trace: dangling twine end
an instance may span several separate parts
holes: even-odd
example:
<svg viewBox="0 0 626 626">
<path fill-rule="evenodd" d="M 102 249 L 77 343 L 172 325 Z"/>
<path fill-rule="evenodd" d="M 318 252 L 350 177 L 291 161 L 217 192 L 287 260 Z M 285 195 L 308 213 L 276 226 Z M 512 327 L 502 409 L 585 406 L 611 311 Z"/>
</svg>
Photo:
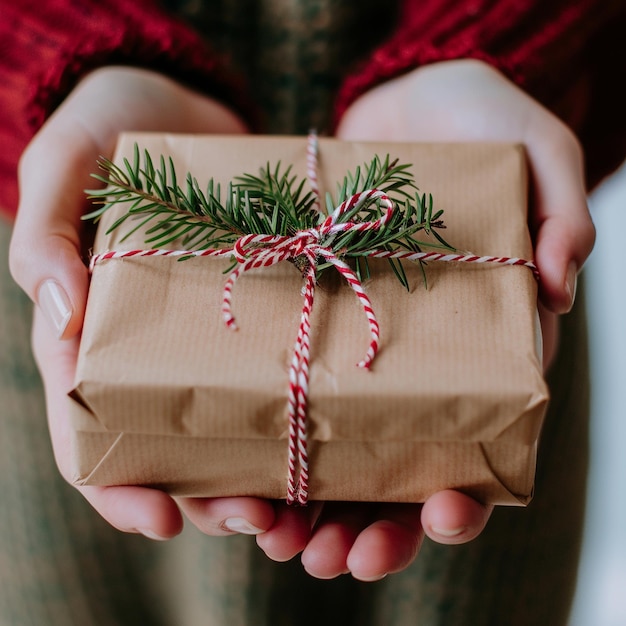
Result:
<svg viewBox="0 0 626 626">
<path fill-rule="evenodd" d="M 379 347 L 379 342 L 378 325 L 375 321 L 370 318 L 370 322 L 373 322 L 374 324 L 373 330 L 375 331 L 375 336 L 373 341 L 371 342 L 367 352 L 363 359 L 357 363 L 357 367 L 370 371 L 371 366 L 378 353 Z"/>
<path fill-rule="evenodd" d="M 306 507 L 308 504 L 308 491 L 306 492 L 298 488 L 297 492 L 292 492 L 287 494 L 285 501 L 288 506 L 295 507 Z"/>
<path fill-rule="evenodd" d="M 289 494 L 286 498 L 286 504 L 289 506 L 295 506 L 304 507 L 308 506 L 308 490 L 304 490 L 299 488 L 296 493 Z"/>
<path fill-rule="evenodd" d="M 237 332 L 238 328 L 235 319 L 231 314 L 224 312 L 223 315 L 223 319 L 226 326 L 230 329 Z"/>
<path fill-rule="evenodd" d="M 299 496 L 296 498 L 294 497 L 288 498 L 287 497 L 285 501 L 288 506 L 293 507 L 303 507 L 303 508 L 308 506 L 308 499 L 304 496 Z"/>
</svg>

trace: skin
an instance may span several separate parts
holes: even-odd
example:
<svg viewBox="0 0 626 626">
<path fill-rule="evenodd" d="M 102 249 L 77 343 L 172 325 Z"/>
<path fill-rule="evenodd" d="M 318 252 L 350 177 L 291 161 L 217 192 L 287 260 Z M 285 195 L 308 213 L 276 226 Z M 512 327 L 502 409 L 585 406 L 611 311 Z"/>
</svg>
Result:
<svg viewBox="0 0 626 626">
<path fill-rule="evenodd" d="M 34 138 L 20 161 L 21 200 L 10 250 L 12 275 L 35 303 L 33 349 L 45 386 L 49 425 L 56 460 L 62 475 L 70 481 L 69 427 L 65 411 L 66 393 L 71 390 L 89 278 L 80 256 L 80 215 L 86 210 L 83 190 L 94 185 L 89 176 L 98 155 L 111 156 L 117 134 L 123 130 L 140 130 L 209 133 L 245 133 L 245 123 L 219 102 L 193 92 L 163 76 L 139 69 L 109 67 L 91 73 L 78 85 Z M 536 260 L 542 275 L 541 304 L 547 366 L 556 346 L 556 317 L 572 308 L 576 276 L 593 246 L 594 230 L 587 210 L 580 148 L 569 128 L 493 69 L 478 61 L 452 61 L 421 68 L 372 90 L 357 100 L 344 116 L 336 135 L 344 139 L 435 141 L 517 141 L 526 144 L 534 186 L 531 221 L 535 240 Z M 300 553 L 304 569 L 316 578 L 332 578 L 347 572 L 359 580 L 376 580 L 405 568 L 415 559 L 424 536 L 445 544 L 465 543 L 481 533 L 492 509 L 454 491 L 439 492 L 422 505 L 323 503 L 299 509 L 255 498 L 175 499 L 160 491 L 138 487 L 82 487 L 78 489 L 105 520 L 118 529 L 164 540 L 181 532 L 184 516 L 207 535 L 254 534 L 261 549 L 274 561 L 287 561 Z M 50 279 L 63 289 L 71 314 L 61 325 L 53 324 L 40 287 Z"/>
</svg>

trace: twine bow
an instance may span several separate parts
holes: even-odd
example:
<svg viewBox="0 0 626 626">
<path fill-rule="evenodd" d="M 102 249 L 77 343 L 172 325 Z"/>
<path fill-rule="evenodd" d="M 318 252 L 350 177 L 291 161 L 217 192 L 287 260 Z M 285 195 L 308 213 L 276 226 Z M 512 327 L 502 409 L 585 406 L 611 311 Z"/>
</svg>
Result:
<svg viewBox="0 0 626 626">
<path fill-rule="evenodd" d="M 240 265 L 232 271 L 225 284 L 222 311 L 226 325 L 236 329 L 236 323 L 231 311 L 232 290 L 235 282 L 242 274 L 251 269 L 271 266 L 282 261 L 302 257 L 306 259 L 304 275 L 303 304 L 298 332 L 293 351 L 289 372 L 288 416 L 289 431 L 287 503 L 305 505 L 308 498 L 307 411 L 309 380 L 310 320 L 314 299 L 318 260 L 322 259 L 335 267 L 345 279 L 361 302 L 369 325 L 371 340 L 365 356 L 357 365 L 363 368 L 369 368 L 378 351 L 380 331 L 370 300 L 355 272 L 331 250 L 329 243 L 336 234 L 352 231 L 361 232 L 378 229 L 388 222 L 394 210 L 394 204 L 388 196 L 379 190 L 371 189 L 354 195 L 345 201 L 317 227 L 301 231 L 292 236 L 254 235 L 244 235 L 234 245 L 232 251 Z M 347 211 L 358 211 L 359 207 L 369 202 L 373 198 L 378 198 L 386 208 L 381 217 L 372 221 L 338 223 L 339 217 Z"/>
<path fill-rule="evenodd" d="M 332 251 L 332 242 L 337 233 L 362 232 L 381 229 L 390 221 L 396 206 L 388 195 L 377 189 L 369 189 L 352 196 L 339 205 L 319 226 L 303 230 L 291 235 L 248 234 L 239 238 L 232 247 L 194 251 L 157 249 L 104 252 L 93 256 L 90 262 L 90 271 L 99 262 L 109 259 L 149 256 L 207 257 L 234 256 L 238 264 L 228 277 L 223 290 L 222 314 L 225 324 L 232 329 L 238 328 L 232 312 L 232 292 L 235 283 L 241 275 L 252 269 L 272 266 L 283 261 L 304 258 L 304 272 L 303 303 L 300 322 L 289 369 L 288 414 L 288 467 L 286 500 L 288 504 L 306 505 L 308 500 L 309 467 L 307 449 L 307 411 L 309 387 L 310 345 L 310 318 L 313 307 L 317 268 L 320 260 L 334 266 L 350 286 L 360 302 L 368 322 L 371 340 L 365 355 L 356 366 L 369 369 L 379 349 L 380 329 L 371 302 L 355 272 Z M 372 249 L 363 255 L 368 257 L 418 261 L 485 263 L 527 266 L 538 279 L 538 270 L 533 262 L 518 258 L 449 253 Z M 320 211 L 320 196 L 317 178 L 317 160 L 318 146 L 316 133 L 310 133 L 307 144 L 307 179 L 315 199 L 314 203 Z M 360 207 L 368 203 L 377 198 L 383 210 L 381 217 L 372 221 L 337 221 L 345 212 L 352 212 L 357 215 Z"/>
</svg>

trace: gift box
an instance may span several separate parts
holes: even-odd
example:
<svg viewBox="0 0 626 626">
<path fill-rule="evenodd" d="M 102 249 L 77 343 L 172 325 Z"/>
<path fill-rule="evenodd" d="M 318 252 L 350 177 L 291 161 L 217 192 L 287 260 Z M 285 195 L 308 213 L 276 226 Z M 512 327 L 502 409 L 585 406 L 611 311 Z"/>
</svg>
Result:
<svg viewBox="0 0 626 626">
<path fill-rule="evenodd" d="M 526 266 L 428 262 L 425 285 L 419 264 L 404 264 L 411 289 L 401 286 L 385 260 L 370 260 L 371 274 L 363 285 L 380 322 L 380 350 L 369 371 L 356 367 L 369 343 L 368 324 L 358 297 L 338 272 L 327 270 L 316 289 L 310 329 L 310 373 L 306 422 L 310 500 L 421 502 L 436 491 L 452 487 L 491 504 L 526 504 L 532 496 L 537 444 L 548 396 L 542 373 L 536 278 Z M 285 498 L 288 457 L 288 372 L 302 308 L 303 276 L 292 262 L 247 271 L 238 281 L 231 298 L 238 330 L 227 329 L 222 319 L 222 295 L 229 259 L 140 256 L 101 261 L 93 270 L 74 388 L 70 395 L 75 484 L 82 485 L 148 485 L 181 496 L 237 496 Z M 432 194 L 437 207 L 444 210 L 446 240 L 459 249 L 481 255 L 532 258 L 532 248 L 527 225 L 527 172 L 523 147 L 509 144 L 469 144 L 353 143 L 319 139 L 318 185 L 332 192 L 345 174 L 379 154 L 410 164 L 419 190 Z M 135 144 L 153 155 L 170 157 L 180 177 L 190 171 L 203 186 L 211 178 L 225 186 L 236 177 L 279 162 L 292 166 L 294 174 L 306 178 L 307 146 L 305 137 L 196 136 L 129 133 L 121 137 L 114 160 L 132 159 Z M 146 249 L 144 232 L 121 228 L 105 233 L 124 208 L 116 205 L 102 216 L 93 251 Z"/>
</svg>

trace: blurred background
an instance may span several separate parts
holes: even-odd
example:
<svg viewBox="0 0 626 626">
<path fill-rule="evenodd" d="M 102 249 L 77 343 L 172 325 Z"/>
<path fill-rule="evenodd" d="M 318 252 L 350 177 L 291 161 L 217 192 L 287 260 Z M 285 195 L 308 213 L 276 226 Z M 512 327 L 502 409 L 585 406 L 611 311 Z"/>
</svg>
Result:
<svg viewBox="0 0 626 626">
<path fill-rule="evenodd" d="M 592 463 L 588 494 L 587 526 L 576 600 L 570 626 L 626 626 L 626 243 L 621 237 L 626 231 L 626 163 L 620 171 L 598 188 L 590 198 L 590 206 L 597 230 L 597 244 L 585 270 L 590 332 L 592 379 Z"/>
</svg>

